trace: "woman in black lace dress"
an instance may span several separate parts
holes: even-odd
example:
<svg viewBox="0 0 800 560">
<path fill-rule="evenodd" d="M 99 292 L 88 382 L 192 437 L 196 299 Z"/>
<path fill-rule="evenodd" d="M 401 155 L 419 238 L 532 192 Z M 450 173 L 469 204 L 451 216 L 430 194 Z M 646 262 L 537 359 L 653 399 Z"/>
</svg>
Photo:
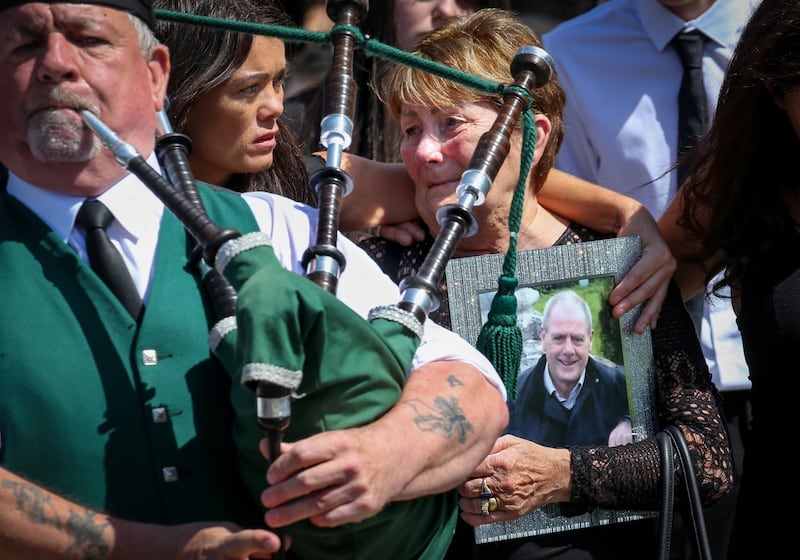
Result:
<svg viewBox="0 0 800 560">
<path fill-rule="evenodd" d="M 472 525 L 515 519 L 547 503 L 561 503 L 566 512 L 581 513 L 595 508 L 655 510 L 659 507 L 660 465 L 655 437 L 619 447 L 548 448 L 510 435 L 500 439 L 475 476 L 461 487 L 463 518 Z M 396 67 L 382 83 L 382 96 L 404 133 L 401 155 L 416 188 L 416 206 L 432 235 L 438 233 L 437 208 L 457 202 L 456 188 L 481 135 L 492 125 L 502 103 L 500 96 L 480 93 L 450 81 L 407 67 Z M 687 437 L 704 503 L 712 504 L 728 492 L 734 473 L 725 425 L 718 410 L 719 396 L 713 385 L 694 330 L 676 287 L 672 285 L 652 336 L 656 375 L 656 413 L 658 425 L 676 424 Z M 510 13 L 497 10 L 483 10 L 472 16 L 451 22 L 417 43 L 415 54 L 497 83 L 511 83 L 510 63 L 520 46 L 541 44 L 528 27 Z M 555 75 L 546 86 L 533 91 L 537 141 L 518 238 L 518 251 L 608 237 L 547 210 L 537 202 L 537 192 L 553 163 L 564 130 L 561 118 L 565 97 Z M 478 555 L 491 558 L 645 558 L 656 555 L 652 521 L 644 520 L 481 546 Z M 454 257 L 506 252 L 509 237 L 508 218 L 512 196 L 519 176 L 520 134 L 514 133 L 509 154 L 483 204 L 474 208 L 479 226 L 477 234 L 463 238 Z M 429 240 L 405 250 L 372 240 L 373 254 L 397 279 L 414 271 L 429 247 Z M 480 487 L 483 479 L 498 502 L 498 509 L 484 516 L 481 512 Z M 468 558 L 460 540 L 472 533 L 462 532 L 453 545 L 460 550 L 451 557 Z"/>
<path fill-rule="evenodd" d="M 741 35 L 723 84 L 711 129 L 696 149 L 691 175 L 659 223 L 680 262 L 676 278 L 684 295 L 691 295 L 720 270 L 726 270 L 717 288 L 730 286 L 752 384 L 752 422 L 746 438 L 743 471 L 729 558 L 779 557 L 793 541 L 794 516 L 777 512 L 800 502 L 800 495 L 791 463 L 781 452 L 792 445 L 795 416 L 793 400 L 800 390 L 795 351 L 800 343 L 800 167 L 800 0 L 763 0 Z"/>
</svg>

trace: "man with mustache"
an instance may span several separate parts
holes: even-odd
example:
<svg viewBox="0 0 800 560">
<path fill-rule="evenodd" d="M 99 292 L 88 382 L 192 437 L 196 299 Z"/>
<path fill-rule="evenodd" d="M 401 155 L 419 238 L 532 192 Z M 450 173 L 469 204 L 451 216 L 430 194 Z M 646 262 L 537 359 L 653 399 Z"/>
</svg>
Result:
<svg viewBox="0 0 800 560">
<path fill-rule="evenodd" d="M 158 170 L 154 145 L 170 67 L 169 52 L 152 36 L 153 14 L 149 0 L 100 0 L 83 2 L 32 2 L 0 1 L 0 77 L 5 101 L 0 105 L 0 161 L 9 171 L 0 202 L 0 287 L 7 296 L 0 328 L 0 558 L 229 559 L 268 558 L 280 548 L 276 529 L 306 523 L 327 536 L 329 527 L 359 528 L 358 522 L 386 512 L 398 512 L 390 535 L 379 529 L 357 533 L 363 545 L 399 538 L 415 558 L 448 544 L 458 511 L 453 490 L 485 455 L 507 422 L 502 383 L 491 365 L 463 340 L 428 322 L 398 400 L 388 403 L 383 415 L 356 428 L 332 430 L 287 443 L 268 471 L 269 488 L 258 497 L 247 491 L 236 461 L 244 444 L 252 460 L 267 465 L 255 442 L 234 434 L 234 408 L 245 402 L 255 411 L 253 392 L 232 380 L 208 347 L 207 337 L 215 316 L 191 257 L 195 243 L 177 220 L 138 178 L 128 173 L 84 124 L 79 109 L 96 115 Z M 243 232 L 266 232 L 283 267 L 302 275 L 302 254 L 315 238 L 316 211 L 267 193 L 233 194 L 198 185 L 211 218 Z M 144 310 L 129 312 L 93 270 L 81 215 L 85 201 L 100 201 L 114 217 L 106 231 L 129 271 Z M 374 263 L 347 240 L 339 241 L 348 265 L 339 282 L 338 298 L 363 317 L 376 306 L 399 302 L 399 290 L 382 276 Z M 348 408 L 370 394 L 341 398 L 341 415 L 358 414 Z M 366 379 L 380 375 L 366 367 Z"/>
</svg>

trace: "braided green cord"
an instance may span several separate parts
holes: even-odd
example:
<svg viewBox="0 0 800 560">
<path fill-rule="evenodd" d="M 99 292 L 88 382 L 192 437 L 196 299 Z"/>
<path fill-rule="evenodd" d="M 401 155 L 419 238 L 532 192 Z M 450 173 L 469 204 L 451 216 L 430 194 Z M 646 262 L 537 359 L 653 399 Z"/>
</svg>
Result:
<svg viewBox="0 0 800 560">
<path fill-rule="evenodd" d="M 523 136 L 519 177 L 509 211 L 509 245 L 504 258 L 502 273 L 498 280 L 498 290 L 492 301 L 487 321 L 482 327 L 475 345 L 493 364 L 502 378 L 510 400 L 516 398 L 517 379 L 521 363 L 523 343 L 522 334 L 517 323 L 517 302 L 515 291 L 518 285 L 516 274 L 518 233 L 520 228 L 528 175 L 532 163 L 536 139 L 536 130 L 528 92 L 516 86 L 510 86 L 522 91 L 529 100 L 529 107 L 523 112 Z"/>
<path fill-rule="evenodd" d="M 521 219 L 527 178 L 532 162 L 536 139 L 536 130 L 532 112 L 529 92 L 517 86 L 500 84 L 409 53 L 364 35 L 358 27 L 349 25 L 335 25 L 329 33 L 314 32 L 292 27 L 261 24 L 216 18 L 156 8 L 154 12 L 156 18 L 162 20 L 280 38 L 285 41 L 315 43 L 319 44 L 331 42 L 332 35 L 343 30 L 352 34 L 357 42 L 357 47 L 370 54 L 418 69 L 461 84 L 483 93 L 504 95 L 505 91 L 512 89 L 522 93 L 528 101 L 528 107 L 523 113 L 523 142 L 521 154 L 520 176 L 509 211 L 509 246 L 504 259 L 502 275 L 498 278 L 498 291 L 492 302 L 487 323 L 482 327 L 476 346 L 490 360 L 502 377 L 510 398 L 516 398 L 516 382 L 521 361 L 522 347 L 522 336 L 518 326 L 516 313 L 517 303 L 514 293 L 518 284 L 516 269 L 517 238 Z"/>
<path fill-rule="evenodd" d="M 369 38 L 360 46 L 368 53 L 430 73 L 487 94 L 502 94 L 505 88 L 503 85 L 471 74 L 465 73 L 442 64 L 421 57 L 381 42 L 373 38 Z"/>
<path fill-rule="evenodd" d="M 361 48 L 366 52 L 389 60 L 410 66 L 453 81 L 482 92 L 492 94 L 503 94 L 504 85 L 481 78 L 417 56 L 364 35 L 358 27 L 349 25 L 335 25 L 329 33 L 314 32 L 291 27 L 261 24 L 216 18 L 160 9 L 154 11 L 156 19 L 202 26 L 237 32 L 274 37 L 293 42 L 305 42 L 321 44 L 330 42 L 334 33 L 345 30 L 351 33 L 357 40 L 356 48 Z"/>
<path fill-rule="evenodd" d="M 274 25 L 259 24 L 216 18 L 161 9 L 154 9 L 155 18 L 161 20 L 182 23 L 238 32 L 243 32 L 256 35 L 263 35 L 277 37 L 287 41 L 316 43 L 321 44 L 329 42 L 329 37 L 325 33 L 309 31 L 297 28 Z"/>
</svg>

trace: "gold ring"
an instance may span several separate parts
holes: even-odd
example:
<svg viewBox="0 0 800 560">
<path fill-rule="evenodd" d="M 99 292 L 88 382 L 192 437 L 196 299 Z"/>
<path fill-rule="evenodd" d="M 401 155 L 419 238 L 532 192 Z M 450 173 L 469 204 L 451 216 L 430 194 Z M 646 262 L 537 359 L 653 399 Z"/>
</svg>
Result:
<svg viewBox="0 0 800 560">
<path fill-rule="evenodd" d="M 485 516 L 489 515 L 490 511 L 494 511 L 497 507 L 497 500 L 492 495 L 490 490 L 487 485 L 486 478 L 482 478 L 480 494 L 481 502 L 481 514 Z"/>
<path fill-rule="evenodd" d="M 486 482 L 486 478 L 482 479 L 480 498 L 488 498 L 492 496 L 491 491 L 490 491 Z"/>
</svg>

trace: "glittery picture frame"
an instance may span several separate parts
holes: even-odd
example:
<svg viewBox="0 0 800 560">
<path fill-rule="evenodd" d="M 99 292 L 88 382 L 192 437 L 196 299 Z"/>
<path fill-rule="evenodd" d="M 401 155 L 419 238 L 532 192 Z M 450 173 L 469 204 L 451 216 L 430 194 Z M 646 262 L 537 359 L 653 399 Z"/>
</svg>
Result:
<svg viewBox="0 0 800 560">
<path fill-rule="evenodd" d="M 518 308 L 527 310 L 533 292 L 547 295 L 560 289 L 591 290 L 595 292 L 595 308 L 603 307 L 596 312 L 607 317 L 607 321 L 595 321 L 595 338 L 605 339 L 605 348 L 618 347 L 622 358 L 615 361 L 624 365 L 629 394 L 629 402 L 634 442 L 654 435 L 657 429 L 653 404 L 654 376 L 650 331 L 638 336 L 632 328 L 641 310 L 639 305 L 619 319 L 611 319 L 607 298 L 609 293 L 641 256 L 641 244 L 638 237 L 623 237 L 519 252 L 517 256 Z M 452 329 L 471 343 L 476 341 L 497 286 L 505 255 L 494 254 L 454 259 L 447 264 L 446 277 Z M 559 504 L 549 504 L 517 520 L 487 524 L 475 528 L 476 543 L 480 544 L 547 534 L 652 517 L 655 513 L 596 509 L 591 513 L 575 516 L 563 516 Z M 521 371 L 529 367 L 536 351 L 529 333 L 538 331 L 535 317 L 519 312 L 518 319 L 526 340 Z"/>
</svg>

